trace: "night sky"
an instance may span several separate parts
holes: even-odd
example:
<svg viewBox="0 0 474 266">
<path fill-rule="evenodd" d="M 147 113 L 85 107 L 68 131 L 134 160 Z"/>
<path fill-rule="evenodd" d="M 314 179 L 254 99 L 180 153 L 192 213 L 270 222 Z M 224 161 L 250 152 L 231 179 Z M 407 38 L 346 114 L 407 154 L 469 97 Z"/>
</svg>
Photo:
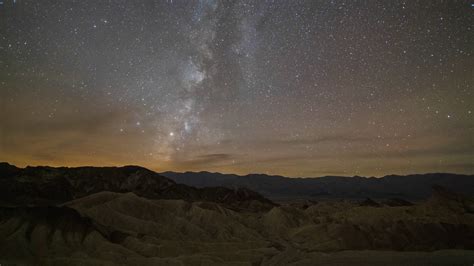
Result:
<svg viewBox="0 0 474 266">
<path fill-rule="evenodd" d="M 0 0 L 0 159 L 20 166 L 31 165 L 71 166 L 86 165 L 140 165 L 159 171 L 216 171 L 230 173 L 266 173 L 293 176 L 348 175 L 375 175 L 435 172 L 474 173 L 474 57 L 474 9 L 470 1 L 315 1 L 288 1 L 137 0 L 98 1 Z"/>
</svg>

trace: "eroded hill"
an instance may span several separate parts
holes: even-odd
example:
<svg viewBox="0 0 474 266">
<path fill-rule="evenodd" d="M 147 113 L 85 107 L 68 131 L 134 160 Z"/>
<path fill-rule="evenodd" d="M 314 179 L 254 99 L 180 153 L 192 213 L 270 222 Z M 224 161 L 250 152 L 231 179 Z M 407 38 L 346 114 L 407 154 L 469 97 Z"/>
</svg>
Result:
<svg viewBox="0 0 474 266">
<path fill-rule="evenodd" d="M 0 209 L 0 263 L 5 265 L 23 263 L 34 265 L 216 265 L 334 265 L 346 264 L 357 265 L 377 264 L 396 265 L 469 265 L 474 259 L 474 224 L 473 203 L 470 199 L 436 186 L 430 199 L 416 204 L 400 200 L 381 201 L 371 200 L 371 204 L 341 200 L 317 202 L 308 200 L 302 204 L 286 204 L 278 206 L 253 192 L 219 188 L 202 190 L 180 185 L 180 192 L 167 194 L 177 184 L 142 168 L 112 168 L 95 172 L 95 168 L 81 168 L 34 168 L 42 171 L 36 175 L 31 167 L 23 174 L 13 171 L 2 175 L 1 180 L 15 179 L 13 188 L 20 192 L 15 199 L 2 196 L 4 203 Z M 100 181 L 100 189 L 94 186 L 94 179 Z M 64 192 L 58 190 L 65 187 Z"/>
</svg>

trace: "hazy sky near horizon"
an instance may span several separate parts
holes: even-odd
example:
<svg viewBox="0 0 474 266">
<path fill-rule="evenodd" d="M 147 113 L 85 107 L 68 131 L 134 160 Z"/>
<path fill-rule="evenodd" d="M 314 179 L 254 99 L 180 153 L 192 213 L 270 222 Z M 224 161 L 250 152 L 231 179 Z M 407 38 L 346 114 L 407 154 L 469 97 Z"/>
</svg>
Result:
<svg viewBox="0 0 474 266">
<path fill-rule="evenodd" d="M 4 0 L 0 6 L 0 160 L 19 165 L 114 165 L 137 164 L 159 171 L 216 171 L 230 173 L 266 173 L 293 176 L 346 175 L 376 175 L 433 172 L 474 173 L 474 122 L 473 115 L 474 57 L 474 9 L 469 1 L 281 1 L 155 0 L 68 1 Z"/>
</svg>

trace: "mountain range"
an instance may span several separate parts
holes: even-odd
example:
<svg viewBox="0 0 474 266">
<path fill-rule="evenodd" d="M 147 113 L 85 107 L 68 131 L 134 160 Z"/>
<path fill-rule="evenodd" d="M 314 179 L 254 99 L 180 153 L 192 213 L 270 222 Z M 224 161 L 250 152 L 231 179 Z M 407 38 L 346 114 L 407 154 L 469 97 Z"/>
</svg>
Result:
<svg viewBox="0 0 474 266">
<path fill-rule="evenodd" d="M 202 188 L 197 188 L 177 183 L 150 170 L 137 166 L 111 167 L 77 167 L 73 168 L 63 167 L 58 168 L 43 166 L 21 168 L 5 163 L 0 163 L 0 200 L 5 204 L 14 206 L 29 205 L 37 205 L 46 206 L 62 203 L 103 191 L 115 192 L 119 193 L 132 192 L 136 195 L 152 199 L 181 199 L 189 201 L 205 201 L 221 203 L 230 208 L 259 208 L 268 209 L 274 206 L 274 203 L 255 192 L 244 188 L 231 189 L 222 187 Z"/>
<path fill-rule="evenodd" d="M 352 198 L 356 199 L 367 198 L 399 198 L 413 200 L 425 199 L 430 196 L 434 185 L 438 185 L 453 191 L 467 195 L 474 195 L 474 175 L 467 175 L 444 173 L 436 173 L 405 175 L 388 175 L 380 178 L 355 176 L 351 177 L 335 176 L 328 176 L 313 178 L 291 178 L 280 176 L 257 174 L 251 174 L 243 176 L 208 172 L 186 172 L 182 173 L 172 172 L 163 172 L 162 175 L 171 179 L 178 183 L 184 184 L 196 187 L 204 187 L 221 186 L 230 188 L 243 187 L 258 192 L 267 197 L 273 199 L 311 198 L 315 199 L 334 198 Z"/>
</svg>

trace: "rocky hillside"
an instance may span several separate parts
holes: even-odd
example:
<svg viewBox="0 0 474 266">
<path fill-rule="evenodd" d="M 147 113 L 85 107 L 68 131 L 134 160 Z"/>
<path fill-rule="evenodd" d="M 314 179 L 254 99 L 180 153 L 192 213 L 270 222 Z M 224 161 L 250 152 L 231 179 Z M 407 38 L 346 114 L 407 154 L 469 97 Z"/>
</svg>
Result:
<svg viewBox="0 0 474 266">
<path fill-rule="evenodd" d="M 462 265 L 474 257 L 474 234 L 474 216 L 466 206 L 467 199 L 436 192 L 433 199 L 418 205 L 398 207 L 365 206 L 343 201 L 314 203 L 303 208 L 292 206 L 279 206 L 263 212 L 241 212 L 225 208 L 220 203 L 206 202 L 191 202 L 180 200 L 148 199 L 132 193 L 100 192 L 58 206 L 40 207 L 0 207 L 0 262 L 7 265 L 17 263 L 57 265 L 106 265 L 110 264 L 147 265 L 310 265 L 322 260 L 328 265 L 336 265 L 343 258 L 347 261 L 359 260 L 361 264 L 385 262 L 388 254 L 391 259 L 387 265 L 397 265 L 416 262 L 416 265 Z M 370 258 L 362 259 L 364 254 L 371 254 Z"/>
<path fill-rule="evenodd" d="M 140 196 L 151 199 L 181 199 L 189 201 L 208 201 L 222 203 L 231 208 L 250 209 L 269 209 L 275 204 L 257 193 L 244 188 L 231 189 L 222 187 L 204 188 L 196 188 L 181 184 L 177 184 L 173 181 L 154 172 L 138 166 L 112 167 L 82 167 L 72 168 L 62 167 L 58 168 L 50 167 L 33 167 L 19 168 L 6 163 L 0 163 L 0 200 L 5 205 L 19 206 L 26 205 L 49 205 L 61 203 L 103 191 L 117 192 L 121 193 L 132 192 Z"/>
</svg>

